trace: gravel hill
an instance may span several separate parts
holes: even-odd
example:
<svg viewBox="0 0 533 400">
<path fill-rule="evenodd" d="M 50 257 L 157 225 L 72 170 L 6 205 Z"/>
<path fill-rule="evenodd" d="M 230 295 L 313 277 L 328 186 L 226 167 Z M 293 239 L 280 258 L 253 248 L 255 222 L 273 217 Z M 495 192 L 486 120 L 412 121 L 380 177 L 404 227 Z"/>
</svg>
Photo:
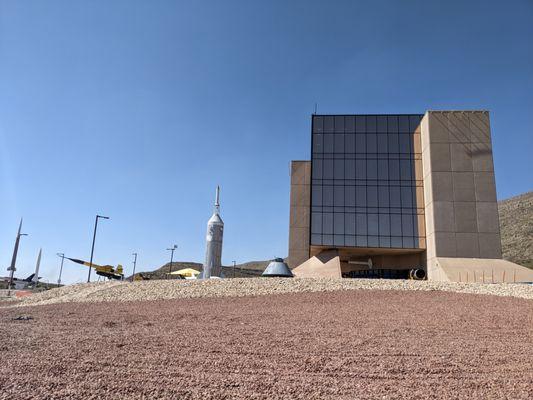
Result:
<svg viewBox="0 0 533 400">
<path fill-rule="evenodd" d="M 530 192 L 498 202 L 503 255 L 506 259 L 533 269 L 533 192 Z"/>
</svg>

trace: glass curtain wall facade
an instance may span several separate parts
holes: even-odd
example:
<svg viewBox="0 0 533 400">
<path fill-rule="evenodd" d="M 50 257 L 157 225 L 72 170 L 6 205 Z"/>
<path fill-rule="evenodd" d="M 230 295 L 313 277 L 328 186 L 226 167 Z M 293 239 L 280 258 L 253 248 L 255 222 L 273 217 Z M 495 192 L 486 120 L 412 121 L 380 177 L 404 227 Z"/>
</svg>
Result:
<svg viewBox="0 0 533 400">
<path fill-rule="evenodd" d="M 413 141 L 414 133 L 424 115 L 313 115 L 312 121 L 311 211 L 310 244 L 318 246 L 415 249 L 420 247 L 417 218 L 416 187 L 422 185 L 415 177 L 415 158 L 421 155 L 415 155 Z"/>
</svg>

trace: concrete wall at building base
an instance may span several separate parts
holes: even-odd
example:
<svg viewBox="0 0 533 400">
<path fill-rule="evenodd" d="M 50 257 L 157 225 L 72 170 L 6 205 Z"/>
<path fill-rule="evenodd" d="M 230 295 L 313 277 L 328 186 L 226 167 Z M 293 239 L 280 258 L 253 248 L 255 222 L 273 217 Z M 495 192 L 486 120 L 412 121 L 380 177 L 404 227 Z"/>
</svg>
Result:
<svg viewBox="0 0 533 400">
<path fill-rule="evenodd" d="M 341 262 L 337 251 L 332 250 L 330 251 L 325 251 L 316 256 L 315 255 L 292 270 L 292 272 L 296 278 L 342 278 L 341 269 Z"/>
<path fill-rule="evenodd" d="M 509 261 L 500 259 L 459 258 L 436 257 L 428 267 L 428 279 L 434 281 L 492 283 L 496 283 L 533 282 L 533 270 L 527 268 L 513 263 Z"/>
</svg>

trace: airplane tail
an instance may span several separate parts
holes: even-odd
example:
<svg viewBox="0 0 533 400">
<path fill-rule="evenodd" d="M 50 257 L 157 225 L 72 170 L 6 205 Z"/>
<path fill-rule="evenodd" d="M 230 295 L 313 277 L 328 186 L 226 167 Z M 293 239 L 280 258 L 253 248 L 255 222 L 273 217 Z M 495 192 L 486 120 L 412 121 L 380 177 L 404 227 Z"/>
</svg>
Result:
<svg viewBox="0 0 533 400">
<path fill-rule="evenodd" d="M 30 275 L 25 279 L 24 280 L 24 281 L 31 282 L 33 279 L 35 275 L 35 273 L 33 273 Z"/>
</svg>

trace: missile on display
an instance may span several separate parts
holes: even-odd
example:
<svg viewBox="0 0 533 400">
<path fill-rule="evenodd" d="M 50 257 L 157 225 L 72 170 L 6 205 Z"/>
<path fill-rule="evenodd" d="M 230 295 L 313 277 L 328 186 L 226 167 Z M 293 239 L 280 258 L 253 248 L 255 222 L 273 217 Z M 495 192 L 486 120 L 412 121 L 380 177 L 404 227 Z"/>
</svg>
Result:
<svg viewBox="0 0 533 400">
<path fill-rule="evenodd" d="M 216 197 L 213 215 L 209 220 L 207 225 L 206 244 L 206 255 L 202 273 L 200 278 L 205 279 L 209 279 L 213 277 L 222 277 L 222 268 L 221 261 L 223 237 L 223 232 L 224 224 L 220 216 L 220 205 L 219 201 L 220 189 L 217 185 L 216 193 Z"/>
<path fill-rule="evenodd" d="M 37 260 L 36 265 L 35 273 L 33 278 L 32 280 L 36 288 L 39 279 L 39 275 L 38 277 L 40 267 L 42 252 L 42 247 L 39 251 Z"/>
</svg>

